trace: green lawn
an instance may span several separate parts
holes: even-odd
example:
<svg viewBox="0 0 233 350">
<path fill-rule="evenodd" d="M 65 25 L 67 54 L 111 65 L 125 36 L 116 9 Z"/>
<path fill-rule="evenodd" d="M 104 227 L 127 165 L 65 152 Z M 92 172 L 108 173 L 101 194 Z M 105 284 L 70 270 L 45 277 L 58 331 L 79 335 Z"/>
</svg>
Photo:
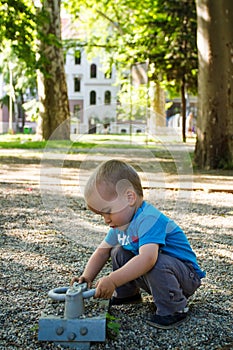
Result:
<svg viewBox="0 0 233 350">
<path fill-rule="evenodd" d="M 94 134 L 72 135 L 71 141 L 38 141 L 36 135 L 30 135 L 18 134 L 12 135 L 8 134 L 4 134 L 0 136 L 0 148 L 5 149 L 12 149 L 16 148 L 23 149 L 36 149 L 53 148 L 61 151 L 65 148 L 66 152 L 68 147 L 72 153 L 72 149 L 83 149 L 83 150 L 97 146 L 105 148 L 139 148 L 144 147 L 155 148 L 159 148 L 161 142 L 157 139 L 152 138 L 148 138 L 147 135 L 139 134 L 135 134 L 131 135 L 127 134 L 111 134 L 106 135 Z M 177 143 L 177 140 L 174 140 L 174 143 Z M 191 142 L 188 139 L 187 142 Z"/>
<path fill-rule="evenodd" d="M 59 150 L 70 148 L 71 150 L 77 148 L 81 149 L 90 148 L 97 146 L 100 146 L 106 148 L 130 148 L 141 147 L 146 144 L 146 135 L 132 135 L 130 138 L 130 135 L 101 135 L 93 134 L 77 135 L 73 136 L 71 141 L 39 141 L 36 139 L 36 135 L 29 135 L 19 134 L 13 135 L 5 134 L 0 136 L 0 148 L 7 149 L 11 148 L 28 149 L 39 149 L 50 148 L 61 149 Z"/>
</svg>

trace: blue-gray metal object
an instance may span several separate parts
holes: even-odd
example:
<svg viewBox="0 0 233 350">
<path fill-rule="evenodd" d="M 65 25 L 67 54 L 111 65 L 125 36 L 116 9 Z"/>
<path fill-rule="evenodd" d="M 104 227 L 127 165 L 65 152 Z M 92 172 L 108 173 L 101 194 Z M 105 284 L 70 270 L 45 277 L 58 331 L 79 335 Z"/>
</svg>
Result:
<svg viewBox="0 0 233 350">
<path fill-rule="evenodd" d="M 61 301 L 65 301 L 65 314 L 64 314 L 66 318 L 71 319 L 77 318 L 83 314 L 85 310 L 84 305 L 84 299 L 86 299 L 94 296 L 95 294 L 95 289 L 87 290 L 87 283 L 77 284 L 79 283 L 73 283 L 75 284 L 71 287 L 64 287 L 56 288 L 52 290 L 49 291 L 48 296 L 54 300 Z"/>
<path fill-rule="evenodd" d="M 49 297 L 54 300 L 61 301 L 65 301 L 65 293 L 69 290 L 67 289 L 71 289 L 82 288 L 80 289 L 84 292 L 83 295 L 84 298 L 88 298 L 93 297 L 95 293 L 95 289 L 87 290 L 87 283 L 83 283 L 79 284 L 80 283 L 75 283 L 74 282 L 73 287 L 61 287 L 55 288 L 49 291 L 48 294 Z"/>
<path fill-rule="evenodd" d="M 61 287 L 57 288 L 53 288 L 55 289 L 49 291 L 48 294 L 49 297 L 54 300 L 59 301 L 65 301 L 65 294 L 69 288 L 70 287 Z"/>
<path fill-rule="evenodd" d="M 67 319 L 59 317 L 53 316 L 54 317 L 48 316 L 42 317 L 39 322 L 39 328 L 38 341 L 51 341 L 61 345 L 65 347 L 72 347 L 76 349 L 89 349 L 90 345 L 90 342 L 104 342 L 106 338 L 106 319 L 105 315 L 96 317 L 79 319 Z"/>
<path fill-rule="evenodd" d="M 90 348 L 90 341 L 101 342 L 105 341 L 106 335 L 106 315 L 88 318 L 80 318 L 81 315 L 84 315 L 84 299 L 93 297 L 95 293 L 95 289 L 87 290 L 87 283 L 78 284 L 76 283 L 71 287 L 66 287 L 56 288 L 48 292 L 48 296 L 54 300 L 61 301 L 65 301 L 65 309 L 63 317 L 55 316 L 42 316 L 39 321 L 39 326 L 38 341 L 52 341 L 66 347 L 85 350 Z"/>
</svg>

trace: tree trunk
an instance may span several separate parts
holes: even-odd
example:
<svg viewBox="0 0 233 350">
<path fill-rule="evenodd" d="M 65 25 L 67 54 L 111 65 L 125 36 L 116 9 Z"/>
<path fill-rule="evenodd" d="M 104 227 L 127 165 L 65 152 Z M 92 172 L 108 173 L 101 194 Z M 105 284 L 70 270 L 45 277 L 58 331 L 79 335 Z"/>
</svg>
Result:
<svg viewBox="0 0 233 350">
<path fill-rule="evenodd" d="M 231 167 L 233 163 L 233 77 L 232 79 L 233 65 L 232 55 L 233 49 L 233 27 L 232 23 L 233 15 L 233 0 L 196 0 L 198 23 L 198 30 L 197 37 L 199 64 L 198 89 L 198 107 L 197 130 L 197 140 L 195 152 L 195 162 L 200 168 L 213 169 L 224 167 Z"/>
<path fill-rule="evenodd" d="M 150 86 L 150 95 L 151 107 L 151 111 L 148 122 L 148 130 L 151 135 L 156 135 L 161 127 L 163 127 L 162 128 L 166 126 L 165 107 L 165 95 L 164 91 L 161 87 L 158 82 L 152 82 Z"/>
<path fill-rule="evenodd" d="M 61 29 L 60 10 L 61 0 L 44 0 L 42 10 L 46 12 L 48 20 L 44 20 L 41 29 L 43 38 L 40 43 L 40 61 L 41 59 L 43 69 L 40 70 L 39 83 L 38 82 L 39 97 L 42 107 L 41 113 L 42 121 L 42 135 L 45 140 L 52 139 L 70 139 L 70 117 L 65 73 L 64 66 L 64 59 L 61 41 Z"/>
<path fill-rule="evenodd" d="M 23 133 L 25 124 L 25 111 L 22 107 L 25 101 L 24 100 L 24 96 L 22 92 L 20 92 L 20 110 L 21 114 L 20 112 L 21 116 L 20 114 L 22 120 L 22 124 L 19 131 Z"/>
<path fill-rule="evenodd" d="M 186 142 L 186 104 L 185 87 L 185 77 L 183 77 L 181 85 L 181 93 L 182 109 L 182 136 L 183 142 Z"/>
</svg>

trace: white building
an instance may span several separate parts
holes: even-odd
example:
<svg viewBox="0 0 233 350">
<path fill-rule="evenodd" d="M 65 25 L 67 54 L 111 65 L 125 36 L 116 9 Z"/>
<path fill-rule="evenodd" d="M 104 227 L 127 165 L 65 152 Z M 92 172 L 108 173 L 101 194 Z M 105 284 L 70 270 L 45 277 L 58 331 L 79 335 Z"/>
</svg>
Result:
<svg viewBox="0 0 233 350">
<path fill-rule="evenodd" d="M 110 74 L 106 75 L 103 70 L 99 58 L 88 60 L 84 49 L 78 48 L 70 48 L 66 54 L 65 63 L 65 70 L 67 79 L 68 95 L 71 117 L 71 133 L 92 133 L 96 132 L 103 133 L 108 131 L 110 122 L 116 122 L 117 108 L 117 95 L 119 88 L 114 84 L 116 80 L 116 71 L 114 67 Z M 74 27 L 68 18 L 62 19 L 62 36 L 63 40 L 66 40 L 78 38 L 78 34 Z"/>
<path fill-rule="evenodd" d="M 116 109 L 118 88 L 113 85 L 115 80 L 115 70 L 113 70 L 110 77 L 107 77 L 101 69 L 101 66 L 98 58 L 92 60 L 91 62 L 87 60 L 86 55 L 84 51 L 70 49 L 66 56 L 66 60 L 65 69 L 67 80 L 68 95 L 72 124 L 71 122 L 72 128 L 71 133 L 78 133 L 93 132 L 97 131 L 102 132 L 109 126 L 110 122 L 116 120 Z M 76 54 L 80 54 L 80 58 L 77 58 Z"/>
</svg>

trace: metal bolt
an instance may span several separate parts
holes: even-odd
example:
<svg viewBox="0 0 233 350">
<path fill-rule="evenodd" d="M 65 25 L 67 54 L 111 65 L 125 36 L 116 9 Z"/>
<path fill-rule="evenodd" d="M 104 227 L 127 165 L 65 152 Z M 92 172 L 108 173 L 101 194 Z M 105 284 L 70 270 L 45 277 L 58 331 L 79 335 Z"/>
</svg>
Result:
<svg viewBox="0 0 233 350">
<path fill-rule="evenodd" d="M 58 327 L 56 330 L 56 334 L 58 335 L 62 335 L 64 331 L 64 328 L 62 327 Z"/>
<path fill-rule="evenodd" d="M 67 335 L 67 339 L 70 341 L 72 341 L 76 338 L 76 334 L 73 332 L 72 332 Z"/>
<path fill-rule="evenodd" d="M 80 328 L 80 334 L 84 336 L 85 335 L 89 332 L 88 331 L 87 327 L 84 327 Z"/>
</svg>

